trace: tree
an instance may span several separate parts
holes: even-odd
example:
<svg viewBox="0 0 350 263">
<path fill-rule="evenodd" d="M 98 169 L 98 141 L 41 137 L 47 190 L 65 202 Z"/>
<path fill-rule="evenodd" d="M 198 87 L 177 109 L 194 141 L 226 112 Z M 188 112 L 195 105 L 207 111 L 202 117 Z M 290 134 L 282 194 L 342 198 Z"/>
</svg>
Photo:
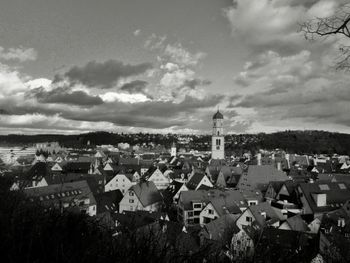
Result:
<svg viewBox="0 0 350 263">
<path fill-rule="evenodd" d="M 330 36 L 334 36 L 338 35 L 346 38 L 350 38 L 350 4 L 345 4 L 336 11 L 335 14 L 329 17 L 321 18 L 316 18 L 309 20 L 305 22 L 301 25 L 301 31 L 303 32 L 306 39 L 314 40 L 317 38 L 326 38 Z M 350 46 L 342 44 L 339 48 L 340 53 L 335 66 L 337 70 L 350 70 Z"/>
</svg>

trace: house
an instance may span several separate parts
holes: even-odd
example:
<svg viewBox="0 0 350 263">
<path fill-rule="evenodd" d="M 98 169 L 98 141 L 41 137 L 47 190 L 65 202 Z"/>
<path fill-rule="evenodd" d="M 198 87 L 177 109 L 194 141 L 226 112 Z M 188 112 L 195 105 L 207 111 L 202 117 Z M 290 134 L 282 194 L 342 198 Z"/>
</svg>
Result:
<svg viewBox="0 0 350 263">
<path fill-rule="evenodd" d="M 203 239 L 209 240 L 213 240 L 221 243 L 224 245 L 230 243 L 233 233 L 234 229 L 237 228 L 235 224 L 235 220 L 236 220 L 238 216 L 233 214 L 226 214 L 221 217 L 214 220 L 204 225 L 199 234 L 201 241 L 201 243 L 204 243 Z"/>
<path fill-rule="evenodd" d="M 260 225 L 254 222 L 250 225 L 244 226 L 240 229 L 236 226 L 233 228 L 234 232 L 231 242 L 231 251 L 230 255 L 234 262 L 238 262 L 247 260 L 251 259 L 254 255 L 254 247 L 258 240 L 261 234 L 263 229 Z"/>
<path fill-rule="evenodd" d="M 63 167 L 64 172 L 67 173 L 82 173 L 86 174 L 89 172 L 90 168 L 91 162 L 84 162 L 74 161 L 70 161 L 66 163 L 65 164 Z"/>
<path fill-rule="evenodd" d="M 247 207 L 247 203 L 242 195 L 239 191 L 235 190 L 225 190 L 213 189 L 211 190 L 192 190 L 181 192 L 178 202 L 178 220 L 186 225 L 199 224 L 202 217 L 202 223 L 207 222 L 207 223 L 213 219 L 217 218 L 227 213 L 239 213 L 239 210 L 243 210 Z M 205 208 L 206 210 L 202 214 L 201 218 L 201 213 Z M 207 206 L 212 200 L 213 202 L 208 206 Z M 225 203 L 229 204 L 226 208 Z"/>
<path fill-rule="evenodd" d="M 15 179 L 15 181 L 10 188 L 10 190 L 16 190 L 30 188 L 47 186 L 48 184 L 46 177 L 50 175 L 50 170 L 48 164 L 44 162 L 36 162 L 27 172 Z"/>
<path fill-rule="evenodd" d="M 310 230 L 308 226 L 305 221 L 304 221 L 300 215 L 297 215 L 287 218 L 287 220 L 280 225 L 279 229 L 290 230 L 302 232 L 309 232 Z"/>
<path fill-rule="evenodd" d="M 320 242 L 319 246 L 321 255 L 329 262 L 350 262 L 350 249 L 349 251 L 350 244 L 350 205 L 348 201 L 344 206 L 338 209 L 331 212 L 325 214 L 322 218 L 320 228 Z"/>
<path fill-rule="evenodd" d="M 239 227 L 237 228 L 243 229 L 243 226 L 247 226 L 252 225 L 253 222 L 256 222 L 259 226 L 264 227 L 268 225 L 272 226 L 277 227 L 279 226 L 279 222 L 284 219 L 283 215 L 278 211 L 275 210 L 269 203 L 265 202 L 264 202 L 257 205 L 251 206 L 246 209 L 237 220 L 235 224 Z"/>
<path fill-rule="evenodd" d="M 118 164 L 114 163 L 106 163 L 106 164 L 103 169 L 105 171 L 110 171 L 116 173 L 121 169 L 120 165 L 119 167 Z"/>
<path fill-rule="evenodd" d="M 274 166 L 270 165 L 250 165 L 248 168 L 248 172 L 242 174 L 237 185 L 237 188 L 242 189 L 258 189 L 264 192 L 266 191 L 268 186 L 270 182 L 275 181 L 285 181 L 289 179 L 283 171 L 277 170 Z"/>
<path fill-rule="evenodd" d="M 148 182 L 141 182 L 135 185 L 131 186 L 129 190 L 125 194 L 119 205 L 119 212 L 121 213 L 126 210 L 127 211 L 134 211 L 141 210 L 150 211 L 154 212 L 159 210 L 162 204 L 163 200 L 161 195 L 155 185 L 152 181 Z"/>
<path fill-rule="evenodd" d="M 206 187 L 212 188 L 213 186 L 213 185 L 207 176 L 203 173 L 194 173 L 196 174 L 192 175 L 186 185 L 188 189 L 193 190 L 197 190 L 203 185 L 208 186 Z"/>
<path fill-rule="evenodd" d="M 241 207 L 243 211 L 246 207 L 246 202 L 244 197 L 239 191 L 235 190 L 231 190 L 220 194 L 217 196 L 212 196 L 201 212 L 199 216 L 200 222 L 200 226 L 208 223 L 227 214 L 241 215 Z"/>
<path fill-rule="evenodd" d="M 62 162 L 57 162 L 51 167 L 51 171 L 56 172 L 61 172 L 63 171 L 63 167 Z"/>
<path fill-rule="evenodd" d="M 219 187 L 224 187 L 222 188 L 231 187 L 235 187 L 237 184 L 241 175 L 242 175 L 243 171 L 241 167 L 229 166 L 222 166 L 220 170 L 215 184 Z"/>
<path fill-rule="evenodd" d="M 58 174 L 52 173 L 54 174 L 45 177 L 45 179 L 48 185 L 60 184 L 85 180 L 89 186 L 91 191 L 95 195 L 104 192 L 104 180 L 103 176 L 99 175 L 84 174 L 74 173 L 68 173 Z"/>
<path fill-rule="evenodd" d="M 297 203 L 296 190 L 298 184 L 296 182 L 292 181 L 285 181 L 280 188 L 275 197 L 276 200 L 280 200 L 284 201 L 285 200 L 292 203 Z"/>
<path fill-rule="evenodd" d="M 329 212 L 337 209 L 344 205 L 346 201 L 350 199 L 350 191 L 348 187 L 345 183 L 341 182 L 323 182 L 320 181 L 312 183 L 300 183 L 297 188 L 297 194 L 303 209 L 302 210 L 302 214 L 314 214 L 315 217 L 323 213 Z"/>
<path fill-rule="evenodd" d="M 164 196 L 166 196 L 168 200 L 172 200 L 169 202 L 172 202 L 176 204 L 178 201 L 180 193 L 184 191 L 188 191 L 189 190 L 186 185 L 185 183 L 173 180 L 168 187 L 164 192 Z"/>
<path fill-rule="evenodd" d="M 154 166 L 151 166 L 143 176 L 147 181 L 152 181 L 156 185 L 157 189 L 162 190 L 166 189 L 169 185 L 170 184 L 170 180 L 168 176 L 167 178 L 158 167 Z"/>
<path fill-rule="evenodd" d="M 120 190 L 113 190 L 115 191 L 111 191 L 95 195 L 95 197 L 97 205 L 97 215 L 100 214 L 108 212 L 110 213 L 114 213 L 119 211 L 119 202 L 123 199 L 123 195 Z"/>
<path fill-rule="evenodd" d="M 284 181 L 273 181 L 269 183 L 265 194 L 265 199 L 270 200 L 268 201 L 275 200 L 277 196 L 277 195 L 279 192 L 284 183 Z"/>
<path fill-rule="evenodd" d="M 281 201 L 282 200 L 278 200 L 276 201 L 274 200 L 270 202 L 270 204 L 275 210 L 280 212 L 284 217 L 286 219 L 297 214 L 300 214 L 302 210 L 301 209 L 299 205 L 294 203 L 291 203 L 285 200 Z"/>
<path fill-rule="evenodd" d="M 31 201 L 37 201 L 41 203 L 45 206 L 49 208 L 53 207 L 53 208 L 62 210 L 66 209 L 77 208 L 81 211 L 83 211 L 92 216 L 96 215 L 97 208 L 96 207 L 96 201 L 92 192 L 89 186 L 85 180 L 79 181 L 60 184 L 56 184 L 47 186 L 24 189 L 24 193 L 28 196 Z"/>
<path fill-rule="evenodd" d="M 137 179 L 135 178 L 133 174 L 127 174 L 122 172 L 124 171 L 120 171 L 120 172 L 111 177 L 110 176 L 107 182 L 107 179 L 104 187 L 104 191 L 106 192 L 110 191 L 119 190 L 121 191 L 123 195 L 129 190 L 129 188 L 137 183 Z"/>
</svg>

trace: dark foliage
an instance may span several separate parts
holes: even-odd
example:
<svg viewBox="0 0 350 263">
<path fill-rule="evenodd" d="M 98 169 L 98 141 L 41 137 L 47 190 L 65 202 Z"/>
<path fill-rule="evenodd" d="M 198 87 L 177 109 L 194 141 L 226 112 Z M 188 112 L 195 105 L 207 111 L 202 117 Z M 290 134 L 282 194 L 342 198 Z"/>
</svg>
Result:
<svg viewBox="0 0 350 263">
<path fill-rule="evenodd" d="M 335 153 L 342 154 L 350 154 L 350 134 L 335 133 L 323 131 L 285 131 L 269 134 L 262 133 L 258 134 L 249 134 L 227 135 L 225 139 L 226 140 L 225 147 L 228 154 L 241 154 L 248 151 L 254 152 L 260 149 L 272 150 L 278 148 L 292 153 L 305 154 L 322 153 L 331 154 Z M 153 143 L 162 145 L 169 148 L 173 142 L 177 142 L 179 148 L 203 150 L 210 150 L 211 135 L 188 135 L 192 140 L 188 143 L 178 143 L 178 136 L 174 134 L 151 134 L 145 133 L 131 134 L 100 132 L 89 133 L 77 135 L 6 135 L 0 136 L 0 145 L 30 145 L 34 143 L 53 141 L 58 141 L 61 146 L 77 148 L 86 148 L 89 141 L 92 148 L 94 145 L 109 144 L 116 145 L 121 142 L 128 143 L 132 145 L 147 143 Z"/>
</svg>

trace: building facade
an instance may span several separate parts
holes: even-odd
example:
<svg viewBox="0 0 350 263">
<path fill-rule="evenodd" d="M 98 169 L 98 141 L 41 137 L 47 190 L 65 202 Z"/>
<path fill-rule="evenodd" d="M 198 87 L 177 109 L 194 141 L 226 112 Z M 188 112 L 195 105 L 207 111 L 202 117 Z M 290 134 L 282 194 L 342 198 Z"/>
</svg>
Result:
<svg viewBox="0 0 350 263">
<path fill-rule="evenodd" d="M 213 119 L 213 124 L 212 143 L 212 159 L 223 159 L 225 158 L 224 143 L 224 139 L 223 120 L 223 115 L 218 111 L 214 114 Z"/>
</svg>

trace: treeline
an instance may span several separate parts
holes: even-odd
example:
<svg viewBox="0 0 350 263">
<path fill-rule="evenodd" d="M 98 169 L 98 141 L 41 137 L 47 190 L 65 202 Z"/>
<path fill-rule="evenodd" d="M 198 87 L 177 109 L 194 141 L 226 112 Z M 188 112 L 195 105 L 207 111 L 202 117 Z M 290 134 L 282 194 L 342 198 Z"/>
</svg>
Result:
<svg viewBox="0 0 350 263">
<path fill-rule="evenodd" d="M 255 135 L 242 135 L 243 137 L 247 137 L 247 143 L 243 145 L 238 144 L 238 146 L 232 146 L 233 149 L 237 148 L 254 151 L 261 149 L 273 150 L 278 148 L 286 151 L 290 153 L 303 154 L 335 154 L 333 153 L 350 155 L 350 134 L 334 133 L 323 131 L 285 131 L 269 134 L 265 134 L 263 133 Z M 249 140 L 249 137 L 253 137 L 253 139 Z M 235 138 L 238 135 L 234 135 Z"/>
<path fill-rule="evenodd" d="M 321 153 L 332 154 L 334 153 L 350 155 L 350 134 L 326 132 L 327 131 L 285 131 L 268 134 L 263 133 L 255 134 L 226 135 L 226 151 L 239 154 L 248 151 L 255 152 L 260 149 L 272 150 L 278 148 L 293 153 L 303 154 L 306 153 L 310 154 Z M 183 147 L 189 149 L 206 150 L 210 150 L 211 135 L 186 135 L 191 139 L 189 143 L 181 145 L 178 140 L 179 136 L 175 134 L 156 134 L 142 133 L 132 134 L 101 132 L 94 132 L 85 134 L 71 135 L 56 135 L 52 134 L 36 135 L 4 135 L 0 136 L 0 146 L 5 146 L 19 145 L 28 146 L 34 143 L 58 141 L 61 146 L 78 148 L 87 147 L 88 141 L 91 147 L 95 145 L 108 144 L 116 145 L 122 142 L 132 145 L 153 143 L 168 147 L 174 142 L 178 142 L 178 147 Z"/>
</svg>

